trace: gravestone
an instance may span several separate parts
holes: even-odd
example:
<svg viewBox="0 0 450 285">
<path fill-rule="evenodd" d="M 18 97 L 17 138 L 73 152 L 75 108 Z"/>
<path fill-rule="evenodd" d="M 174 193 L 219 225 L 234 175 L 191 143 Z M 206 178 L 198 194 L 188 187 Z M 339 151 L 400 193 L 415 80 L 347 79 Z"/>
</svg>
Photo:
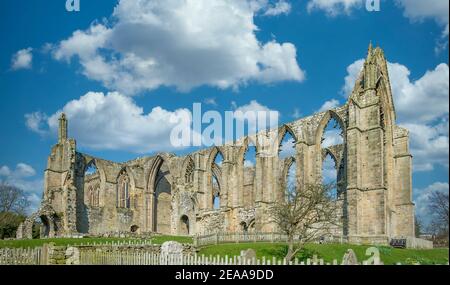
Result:
<svg viewBox="0 0 450 285">
<path fill-rule="evenodd" d="M 78 248 L 76 247 L 68 247 L 65 253 L 66 259 L 66 265 L 79 265 L 80 263 L 80 252 Z"/>
<path fill-rule="evenodd" d="M 176 264 L 180 263 L 181 265 L 181 261 L 183 254 L 183 246 L 181 243 L 174 241 L 166 241 L 168 242 L 164 242 L 161 246 L 160 255 L 160 263 L 163 264 L 171 264 L 175 263 Z"/>
<path fill-rule="evenodd" d="M 256 259 L 256 251 L 252 249 L 248 249 L 246 250 L 242 250 L 240 255 L 243 262 L 247 263 L 255 259 Z"/>
<path fill-rule="evenodd" d="M 343 258 L 342 263 L 342 265 L 358 265 L 358 262 L 357 257 L 355 253 L 352 249 L 348 249 L 346 253 Z"/>
</svg>

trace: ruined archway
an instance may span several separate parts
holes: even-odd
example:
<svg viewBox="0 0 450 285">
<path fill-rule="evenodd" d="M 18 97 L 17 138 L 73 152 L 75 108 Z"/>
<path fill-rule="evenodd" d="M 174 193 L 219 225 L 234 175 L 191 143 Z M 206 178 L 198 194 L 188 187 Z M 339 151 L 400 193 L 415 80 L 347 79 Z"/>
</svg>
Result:
<svg viewBox="0 0 450 285">
<path fill-rule="evenodd" d="M 172 203 L 172 189 L 170 173 L 169 168 L 167 164 L 164 160 L 158 160 L 159 167 L 157 169 L 155 178 L 154 182 L 153 205 L 153 231 L 164 234 L 171 234 L 171 225 Z"/>
<path fill-rule="evenodd" d="M 221 151 L 217 147 L 212 150 L 210 157 L 210 161 L 209 166 L 208 177 L 209 183 L 208 192 L 206 196 L 207 200 L 207 208 L 215 210 L 219 210 L 223 206 L 222 193 L 222 165 L 224 157 Z"/>
<path fill-rule="evenodd" d="M 179 233 L 180 235 L 184 235 L 186 236 L 190 234 L 190 228 L 189 217 L 186 215 L 182 215 L 179 222 Z"/>
</svg>

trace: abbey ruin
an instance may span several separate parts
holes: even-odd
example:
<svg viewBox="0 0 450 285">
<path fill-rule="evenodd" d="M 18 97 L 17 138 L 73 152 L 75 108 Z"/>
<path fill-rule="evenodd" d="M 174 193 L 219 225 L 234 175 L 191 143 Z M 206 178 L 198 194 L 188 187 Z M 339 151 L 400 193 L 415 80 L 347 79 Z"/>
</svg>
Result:
<svg viewBox="0 0 450 285">
<path fill-rule="evenodd" d="M 396 115 L 386 61 L 382 49 L 370 47 L 363 69 L 348 100 L 343 106 L 291 122 L 272 129 L 249 136 L 232 143 L 201 150 L 185 156 L 162 153 L 121 163 L 117 163 L 78 152 L 75 139 L 68 137 L 68 121 L 63 113 L 60 118 L 58 143 L 52 148 L 45 173 L 45 190 L 41 208 L 21 226 L 20 237 L 31 238 L 31 228 L 35 219 L 40 218 L 44 225 L 40 235 L 50 237 L 78 235 L 82 234 L 95 236 L 113 232 L 156 233 L 179 235 L 192 235 L 217 231 L 224 232 L 256 231 L 261 232 L 276 232 L 276 226 L 269 221 L 267 210 L 270 204 L 284 195 L 289 169 L 295 163 L 295 178 L 298 185 L 321 181 L 323 161 L 327 157 L 331 157 L 335 164 L 337 187 L 337 200 L 341 201 L 343 222 L 335 234 L 345 236 L 351 242 L 359 243 L 364 242 L 388 243 L 390 238 L 402 236 L 414 236 L 414 205 L 412 201 L 412 157 L 409 150 L 409 136 L 407 130 L 396 125 Z M 342 143 L 324 147 L 322 143 L 326 127 L 332 119 L 337 123 L 342 135 Z M 295 149 L 290 157 L 279 157 L 278 146 L 286 135 L 292 136 Z M 258 137 L 277 133 L 278 145 L 261 145 Z M 255 162 L 252 166 L 244 163 L 244 156 L 252 143 L 256 149 Z M 223 158 L 220 164 L 215 162 L 218 156 Z"/>
</svg>

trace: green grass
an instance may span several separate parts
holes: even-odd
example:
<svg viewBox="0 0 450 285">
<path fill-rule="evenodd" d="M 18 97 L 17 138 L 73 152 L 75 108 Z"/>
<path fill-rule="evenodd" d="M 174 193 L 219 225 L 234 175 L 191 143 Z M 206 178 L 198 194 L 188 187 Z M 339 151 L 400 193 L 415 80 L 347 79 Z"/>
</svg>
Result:
<svg viewBox="0 0 450 285">
<path fill-rule="evenodd" d="M 381 260 L 386 264 L 394 264 L 399 262 L 403 264 L 412 264 L 417 262 L 421 264 L 447 264 L 449 260 L 449 248 L 443 249 L 418 250 L 412 249 L 398 249 L 379 246 Z M 287 248 L 285 243 L 233 243 L 207 246 L 200 249 L 200 253 L 207 256 L 212 255 L 229 256 L 240 255 L 241 250 L 245 250 L 251 248 L 255 250 L 258 258 L 266 257 L 266 259 L 271 259 L 274 257 L 281 259 L 285 256 Z M 365 245 L 329 244 L 307 244 L 304 250 L 296 256 L 301 260 L 305 260 L 316 255 L 327 262 L 331 262 L 335 259 L 341 262 L 343 256 L 349 248 L 353 249 L 356 254 L 359 261 L 365 260 L 369 257 L 365 255 L 366 249 L 371 246 Z M 121 241 L 135 241 L 138 239 L 128 238 L 56 238 L 52 239 L 14 240 L 0 240 L 0 248 L 37 247 L 41 246 L 45 243 L 53 242 L 57 245 L 71 245 L 93 243 L 107 243 Z M 166 241 L 177 241 L 183 243 L 192 243 L 192 237 L 172 236 L 156 236 L 151 239 L 154 244 L 161 244 Z"/>
<path fill-rule="evenodd" d="M 421 264 L 447 264 L 449 259 L 449 249 L 442 249 L 419 250 L 411 249 L 398 249 L 387 247 L 378 247 L 380 251 L 380 257 L 384 264 L 395 264 L 399 262 L 403 264 L 410 264 L 418 262 Z M 209 246 L 201 248 L 200 253 L 207 256 L 211 255 L 230 256 L 239 255 L 241 250 L 245 250 L 251 248 L 255 250 L 258 258 L 266 257 L 266 259 L 271 259 L 275 256 L 278 260 L 285 256 L 287 248 L 285 244 L 279 243 L 241 243 L 239 244 L 225 244 Z M 344 255 L 349 248 L 353 249 L 359 261 L 367 260 L 370 257 L 365 255 L 366 249 L 371 246 L 359 245 L 335 244 L 307 244 L 304 251 L 300 252 L 297 256 L 300 260 L 305 260 L 315 255 L 327 262 L 331 262 L 335 259 L 341 262 Z"/>
<path fill-rule="evenodd" d="M 98 244 L 103 243 L 108 243 L 120 241 L 120 242 L 131 241 L 136 241 L 139 239 L 133 238 L 52 238 L 48 239 L 43 239 L 21 240 L 0 240 L 0 248 L 28 248 L 28 247 L 32 248 L 41 246 L 45 243 L 49 243 L 52 242 L 56 245 L 76 245 L 81 244 L 94 243 L 94 242 Z M 192 237 L 174 236 L 156 236 L 151 239 L 152 243 L 157 244 L 161 244 L 166 241 L 177 241 L 183 243 L 192 243 Z"/>
</svg>

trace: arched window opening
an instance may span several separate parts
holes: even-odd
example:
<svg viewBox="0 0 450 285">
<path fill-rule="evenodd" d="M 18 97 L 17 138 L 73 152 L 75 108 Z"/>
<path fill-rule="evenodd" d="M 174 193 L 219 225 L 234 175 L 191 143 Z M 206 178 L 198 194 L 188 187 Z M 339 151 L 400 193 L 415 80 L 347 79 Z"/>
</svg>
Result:
<svg viewBox="0 0 450 285">
<path fill-rule="evenodd" d="M 219 152 L 218 151 L 212 163 L 211 168 L 211 184 L 212 201 L 213 209 L 217 210 L 220 209 L 221 205 L 220 197 L 221 191 L 220 178 L 221 180 L 221 168 L 223 161 L 223 157 L 221 153 Z"/>
<path fill-rule="evenodd" d="M 295 194 L 297 190 L 297 185 L 296 172 L 297 166 L 295 160 L 290 164 L 290 165 L 287 172 L 286 181 L 285 197 L 286 201 L 291 201 L 295 198 Z"/>
<path fill-rule="evenodd" d="M 333 199 L 337 199 L 338 197 L 338 193 L 337 189 L 338 183 L 338 172 L 336 168 L 337 168 L 335 160 L 332 158 L 330 154 L 327 154 L 324 160 L 323 159 L 322 170 L 322 183 L 328 187 L 331 187 L 329 193 L 330 198 Z"/>
<path fill-rule="evenodd" d="M 336 145 L 342 144 L 344 143 L 343 132 L 342 128 L 337 120 L 333 118 L 331 118 L 327 124 L 323 132 L 321 143 L 322 148 L 324 148 Z"/>
<path fill-rule="evenodd" d="M 85 166 L 84 177 L 84 192 L 85 202 L 87 206 L 94 207 L 98 207 L 99 203 L 100 177 L 98 169 L 94 160 L 92 160 Z"/>
<path fill-rule="evenodd" d="M 183 235 L 188 235 L 190 234 L 190 230 L 189 219 L 186 215 L 183 215 L 180 219 L 180 234 Z"/>
<path fill-rule="evenodd" d="M 132 225 L 130 229 L 131 232 L 133 233 L 137 233 L 139 229 L 140 228 L 136 225 Z"/>
<path fill-rule="evenodd" d="M 195 167 L 194 162 L 192 158 L 189 158 L 189 160 L 186 168 L 185 177 L 185 182 L 189 184 L 189 183 L 193 183 L 194 179 L 194 173 Z"/>
<path fill-rule="evenodd" d="M 218 182 L 217 178 L 213 175 L 213 209 L 216 210 L 220 209 L 221 205 L 220 200 L 220 185 Z"/>
<path fill-rule="evenodd" d="M 245 152 L 244 157 L 244 167 L 250 167 L 254 168 L 256 164 L 256 147 L 253 143 L 249 143 Z"/>
<path fill-rule="evenodd" d="M 89 205 L 92 207 L 99 207 L 99 185 L 95 185 L 93 186 L 89 186 L 89 191 L 88 189 L 89 195 Z"/>
<path fill-rule="evenodd" d="M 283 138 L 279 147 L 279 159 L 283 159 L 291 157 L 295 157 L 295 140 L 293 136 L 290 132 L 286 132 L 283 137 Z"/>
<path fill-rule="evenodd" d="M 253 143 L 249 143 L 244 154 L 243 165 L 243 192 L 240 197 L 240 199 L 243 199 L 243 203 L 244 207 L 250 207 L 254 205 L 255 197 L 254 192 L 254 188 L 256 172 L 256 147 Z"/>
<path fill-rule="evenodd" d="M 130 179 L 126 171 L 124 169 L 120 174 L 118 180 L 117 201 L 117 207 L 122 208 L 130 208 Z"/>
<path fill-rule="evenodd" d="M 98 173 L 98 170 L 94 161 L 92 161 L 86 166 L 84 175 L 86 176 L 90 176 L 94 175 Z"/>
<path fill-rule="evenodd" d="M 172 206 L 172 192 L 171 177 L 169 169 L 167 163 L 162 163 L 157 173 L 154 187 L 155 191 L 154 208 L 153 216 L 154 220 L 154 231 L 164 234 L 168 234 L 171 232 Z"/>
<path fill-rule="evenodd" d="M 244 234 L 248 233 L 248 227 L 246 222 L 241 222 L 240 224 L 241 230 Z"/>
</svg>

